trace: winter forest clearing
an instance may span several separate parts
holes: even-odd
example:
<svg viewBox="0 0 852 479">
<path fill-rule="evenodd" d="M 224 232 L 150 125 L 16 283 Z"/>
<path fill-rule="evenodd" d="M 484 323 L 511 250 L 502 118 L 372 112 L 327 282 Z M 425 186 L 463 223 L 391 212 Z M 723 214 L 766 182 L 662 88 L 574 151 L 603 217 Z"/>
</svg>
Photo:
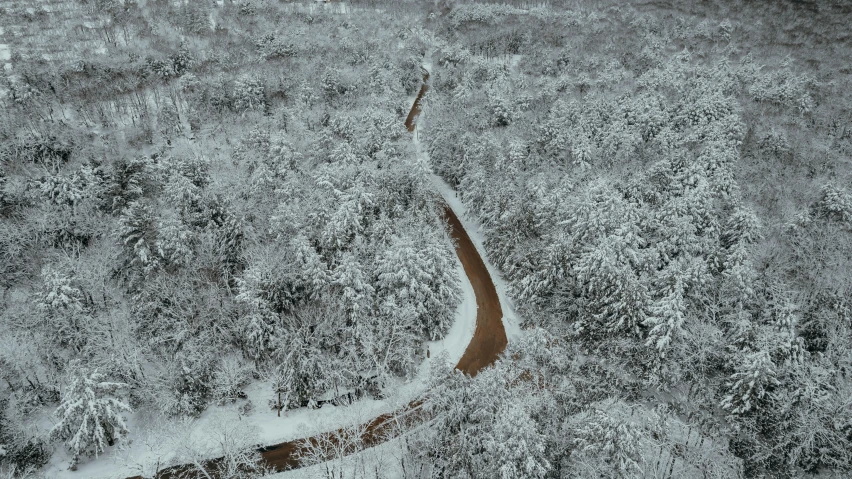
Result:
<svg viewBox="0 0 852 479">
<path fill-rule="evenodd" d="M 566 2 L 358 1 L 0 0 L 0 478 L 257 477 L 301 478 L 848 477 L 852 472 L 852 193 L 852 7 L 844 1 Z"/>
</svg>

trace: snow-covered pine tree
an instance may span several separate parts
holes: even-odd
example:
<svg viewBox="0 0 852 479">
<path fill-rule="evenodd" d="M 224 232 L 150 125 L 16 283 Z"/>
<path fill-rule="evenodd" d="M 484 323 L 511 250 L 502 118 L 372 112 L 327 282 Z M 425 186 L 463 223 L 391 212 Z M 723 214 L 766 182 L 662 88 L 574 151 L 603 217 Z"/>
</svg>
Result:
<svg viewBox="0 0 852 479">
<path fill-rule="evenodd" d="M 584 293 L 589 298 L 588 306 L 595 323 L 580 324 L 583 330 L 588 330 L 588 334 L 613 333 L 622 332 L 633 335 L 638 335 L 640 326 L 647 320 L 649 302 L 649 295 L 646 287 L 640 279 L 641 257 L 637 248 L 639 239 L 633 233 L 620 228 L 619 231 L 600 240 L 598 244 L 582 253 L 574 269 L 577 280 L 583 285 Z"/>
<path fill-rule="evenodd" d="M 244 75 L 234 81 L 232 96 L 234 109 L 238 112 L 245 112 L 251 110 L 258 110 L 262 109 L 266 106 L 265 89 L 261 79 L 255 76 Z"/>
<path fill-rule="evenodd" d="M 740 205 L 731 215 L 721 235 L 721 240 L 723 248 L 730 248 L 738 244 L 752 244 L 760 238 L 760 233 L 761 223 L 754 211 Z"/>
<path fill-rule="evenodd" d="M 89 183 L 91 176 L 90 171 L 79 171 L 69 175 L 48 175 L 43 177 L 37 181 L 38 194 L 43 198 L 47 199 L 52 203 L 59 206 L 69 206 L 73 209 L 86 197 L 90 194 Z"/>
<path fill-rule="evenodd" d="M 369 271 L 365 272 L 363 267 L 353 254 L 349 252 L 343 252 L 336 267 L 331 274 L 331 281 L 341 292 L 341 301 L 351 323 L 355 322 L 361 317 L 368 314 L 373 300 L 374 289 L 369 280 Z"/>
<path fill-rule="evenodd" d="M 191 223 L 195 222 L 197 214 L 201 208 L 202 200 L 202 189 L 198 186 L 189 178 L 178 172 L 174 172 L 169 179 L 164 188 L 164 192 L 170 204 L 177 208 L 184 220 Z"/>
<path fill-rule="evenodd" d="M 149 192 L 158 179 L 157 169 L 154 160 L 148 157 L 139 157 L 130 159 L 122 158 L 118 159 L 113 163 L 112 168 L 105 179 L 99 194 L 103 209 L 113 214 L 119 214 L 132 202 L 140 200 L 142 196 Z"/>
<path fill-rule="evenodd" d="M 177 110 L 172 102 L 164 102 L 157 115 L 157 125 L 159 130 L 163 137 L 169 140 L 176 137 L 182 133 L 180 118 Z"/>
<path fill-rule="evenodd" d="M 239 291 L 237 301 L 250 305 L 260 304 L 255 301 L 262 301 L 273 313 L 282 313 L 320 297 L 329 283 L 329 274 L 325 264 L 305 236 L 296 236 L 284 247 L 263 247 L 249 253 L 252 257 L 242 276 L 236 280 Z"/>
<path fill-rule="evenodd" d="M 221 225 L 214 231 L 215 245 L 215 250 L 221 271 L 224 277 L 229 278 L 242 271 L 245 266 L 245 260 L 243 251 L 246 238 L 245 230 L 244 219 L 227 211 Z"/>
<path fill-rule="evenodd" d="M 846 223 L 847 225 L 852 223 L 852 194 L 831 184 L 825 184 L 821 190 L 821 198 L 816 204 L 814 209 L 816 214 L 822 217 Z"/>
<path fill-rule="evenodd" d="M 771 399 L 771 393 L 774 387 L 778 385 L 776 366 L 772 361 L 768 352 L 764 351 L 757 351 L 743 355 L 740 364 L 736 366 L 736 371 L 726 384 L 726 393 L 721 403 L 722 407 L 735 415 L 743 415 L 754 409 L 760 409 L 765 403 Z"/>
<path fill-rule="evenodd" d="M 198 239 L 191 229 L 185 225 L 176 214 L 166 214 L 158 219 L 156 224 L 157 236 L 155 241 L 156 251 L 167 270 L 174 270 L 188 266 L 193 262 L 195 254 L 193 246 L 198 243 Z"/>
<path fill-rule="evenodd" d="M 123 210 L 119 219 L 118 237 L 123 246 L 124 266 L 132 271 L 124 271 L 125 275 L 133 272 L 145 275 L 158 267 L 158 259 L 156 255 L 156 238 L 157 234 L 154 216 L 148 203 L 133 201 Z"/>
<path fill-rule="evenodd" d="M 120 413 L 131 411 L 130 407 L 120 397 L 120 392 L 128 386 L 124 383 L 107 381 L 106 375 L 96 369 L 90 372 L 87 368 L 73 365 L 69 384 L 63 392 L 61 402 L 54 413 L 60 419 L 49 432 L 51 439 L 64 440 L 72 453 L 71 469 L 75 470 L 81 454 L 93 454 L 97 457 L 101 453 L 118 438 L 128 432 L 125 420 Z"/>
<path fill-rule="evenodd" d="M 197 336 L 185 339 L 180 350 L 173 353 L 165 364 L 166 368 L 157 379 L 158 385 L 162 388 L 160 393 L 155 397 L 155 401 L 162 412 L 172 416 L 187 416 L 196 417 L 206 409 L 212 392 L 214 367 L 221 355 L 221 350 L 213 348 Z"/>
<path fill-rule="evenodd" d="M 510 395 L 495 413 L 490 433 L 483 438 L 485 464 L 493 465 L 489 473 L 501 479 L 543 479 L 551 472 L 552 466 L 547 458 L 548 440 L 546 433 L 531 414 L 533 408 L 529 396 L 516 393 Z"/>
<path fill-rule="evenodd" d="M 250 306 L 250 311 L 241 319 L 242 327 L 240 331 L 244 345 L 244 352 L 253 359 L 258 360 L 262 359 L 272 348 L 273 341 L 280 329 L 277 325 L 277 315 L 269 309 L 267 305 L 263 303 Z"/>
<path fill-rule="evenodd" d="M 356 184 L 350 188 L 343 191 L 334 189 L 333 192 L 335 199 L 327 221 L 323 226 L 321 236 L 321 246 L 332 251 L 346 248 L 357 236 L 363 233 L 374 205 L 374 195 L 364 185 Z M 328 183 L 321 182 L 321 186 L 334 188 Z"/>
<path fill-rule="evenodd" d="M 46 266 L 42 271 L 42 288 L 34 297 L 36 307 L 42 314 L 43 319 L 48 325 L 46 329 L 58 345 L 70 347 L 77 351 L 81 351 L 89 339 L 89 318 L 87 311 L 89 300 L 86 294 L 75 281 L 73 272 L 64 271 L 60 268 Z"/>
<path fill-rule="evenodd" d="M 637 425 L 618 417 L 603 409 L 594 409 L 571 419 L 568 423 L 569 429 L 574 436 L 573 443 L 575 448 L 570 457 L 575 466 L 572 469 L 578 472 L 581 478 L 587 473 L 597 477 L 630 478 L 643 477 L 641 449 L 642 432 Z"/>
<path fill-rule="evenodd" d="M 432 340 L 442 338 L 451 324 L 453 309 L 460 299 L 460 287 L 451 251 L 447 246 L 447 242 L 432 230 L 415 231 L 412 226 L 411 231 L 402 231 L 393 237 L 389 245 L 376 258 L 377 294 L 385 298 L 393 296 L 397 304 L 408 303 L 414 306 L 423 336 Z"/>
<path fill-rule="evenodd" d="M 683 333 L 683 326 L 686 319 L 686 303 L 684 297 L 684 286 L 681 278 L 674 276 L 667 281 L 671 284 L 664 287 L 662 295 L 659 299 L 653 301 L 649 307 L 649 313 L 643 324 L 650 328 L 646 341 L 646 345 L 655 348 L 661 357 L 665 357 L 668 349 L 676 338 Z"/>
</svg>

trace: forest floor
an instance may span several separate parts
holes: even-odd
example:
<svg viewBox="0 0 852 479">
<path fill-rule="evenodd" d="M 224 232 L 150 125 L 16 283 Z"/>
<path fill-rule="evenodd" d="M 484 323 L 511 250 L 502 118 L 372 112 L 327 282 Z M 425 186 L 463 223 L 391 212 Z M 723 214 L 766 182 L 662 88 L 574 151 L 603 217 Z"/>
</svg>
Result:
<svg viewBox="0 0 852 479">
<path fill-rule="evenodd" d="M 457 255 L 474 293 L 477 305 L 475 328 L 473 336 L 455 368 L 472 376 L 496 361 L 507 345 L 507 337 L 500 297 L 489 270 L 470 236 L 450 203 L 454 203 L 448 196 L 447 192 L 441 191 L 447 201 L 444 205 L 444 217 L 450 228 L 449 232 L 454 241 Z M 363 445 L 368 446 L 378 445 L 400 433 L 400 423 L 411 426 L 420 422 L 419 408 L 422 400 L 413 400 L 399 410 L 380 415 L 355 428 Z M 261 456 L 266 465 L 280 471 L 301 467 L 298 456 L 305 441 L 316 441 L 320 436 L 343 435 L 345 427 L 327 434 L 289 441 L 262 448 Z M 420 101 L 428 90 L 429 72 L 423 74 L 423 83 L 406 119 L 405 126 L 411 132 L 415 132 L 417 118 L 421 113 Z M 185 470 L 187 466 L 178 466 L 163 471 L 155 477 L 162 478 L 176 477 Z M 130 479 L 141 479 L 140 475 Z"/>
</svg>

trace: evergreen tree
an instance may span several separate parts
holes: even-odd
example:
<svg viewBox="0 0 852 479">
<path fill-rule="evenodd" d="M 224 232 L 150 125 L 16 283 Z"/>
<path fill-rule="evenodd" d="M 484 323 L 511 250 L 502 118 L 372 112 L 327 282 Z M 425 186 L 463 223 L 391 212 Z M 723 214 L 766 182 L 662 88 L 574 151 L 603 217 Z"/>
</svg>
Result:
<svg viewBox="0 0 852 479">
<path fill-rule="evenodd" d="M 80 204 L 82 200 L 90 195 L 90 181 L 93 181 L 93 175 L 90 169 L 76 172 L 70 175 L 61 175 L 45 176 L 40 179 L 37 186 L 39 195 L 53 204 L 60 206 L 67 206 L 74 209 Z"/>
<path fill-rule="evenodd" d="M 261 248 L 249 262 L 248 266 L 242 276 L 236 280 L 239 293 L 236 300 L 251 305 L 265 303 L 267 307 L 276 313 L 290 311 L 299 306 L 320 298 L 329 284 L 329 273 L 325 263 L 305 236 L 299 236 L 290 240 L 289 244 L 283 248 Z"/>
<path fill-rule="evenodd" d="M 274 341 L 279 331 L 277 316 L 263 302 L 250 306 L 250 310 L 243 318 L 240 333 L 243 341 L 245 345 L 243 350 L 253 359 L 258 360 L 263 358 L 272 348 Z"/>
<path fill-rule="evenodd" d="M 744 415 L 753 410 L 759 410 L 772 400 L 772 390 L 779 385 L 776 367 L 766 350 L 746 354 L 741 358 L 741 363 L 736 366 L 736 371 L 730 378 L 726 384 L 726 393 L 721 403 L 722 407 L 735 415 Z"/>
<path fill-rule="evenodd" d="M 195 254 L 193 246 L 198 242 L 196 236 L 176 215 L 172 214 L 159 218 L 155 227 L 157 231 L 157 237 L 155 241 L 156 252 L 166 267 L 173 270 L 186 267 L 192 264 Z"/>
<path fill-rule="evenodd" d="M 73 368 L 69 385 L 64 389 L 62 400 L 55 413 L 59 420 L 50 431 L 50 438 L 64 440 L 73 454 L 71 468 L 75 470 L 80 455 L 86 453 L 93 454 L 97 457 L 101 453 L 118 438 L 128 432 L 126 424 L 120 412 L 130 412 L 130 407 L 117 396 L 128 385 L 106 380 L 106 376 L 96 369 L 91 372 L 85 368 Z"/>
<path fill-rule="evenodd" d="M 242 271 L 245 266 L 244 250 L 246 239 L 244 220 L 232 214 L 227 214 L 224 219 L 221 225 L 215 232 L 215 237 L 216 251 L 223 275 L 227 278 L 232 277 Z"/>
<path fill-rule="evenodd" d="M 609 414 L 606 410 L 596 409 L 575 417 L 569 424 L 570 431 L 574 436 L 573 442 L 574 450 L 570 456 L 571 462 L 576 466 L 572 469 L 584 476 L 589 475 L 618 478 L 627 478 L 642 477 L 644 472 L 641 466 L 641 444 L 642 432 L 636 425 Z"/>
<path fill-rule="evenodd" d="M 352 253 L 347 252 L 342 254 L 338 264 L 331 274 L 331 283 L 341 289 L 341 299 L 344 309 L 352 323 L 370 314 L 369 308 L 372 306 L 374 290 L 368 279 L 369 273 L 365 272 L 363 267 Z"/>
<path fill-rule="evenodd" d="M 460 299 L 460 289 L 450 250 L 438 235 L 424 232 L 418 239 L 413 231 L 403 231 L 398 235 L 392 237 L 389 245 L 376 259 L 377 294 L 384 298 L 393 297 L 396 304 L 411 304 L 417 313 L 422 334 L 431 340 L 442 338 L 450 326 L 454 307 Z"/>
<path fill-rule="evenodd" d="M 50 336 L 61 346 L 68 346 L 77 351 L 81 351 L 90 339 L 91 329 L 89 313 L 89 307 L 91 300 L 81 288 L 71 273 L 55 268 L 47 267 L 42 270 L 42 288 L 34 298 L 36 307 L 42 314 Z"/>
<path fill-rule="evenodd" d="M 145 275 L 158 267 L 157 247 L 156 242 L 157 235 L 155 219 L 150 207 L 147 203 L 134 201 L 129 204 L 121 214 L 119 221 L 118 236 L 123 247 L 124 267 L 129 269 L 124 274 L 134 273 Z"/>
<path fill-rule="evenodd" d="M 323 247 L 333 251 L 346 248 L 356 237 L 362 234 L 367 225 L 374 206 L 374 195 L 363 186 L 357 184 L 344 191 L 334 189 L 334 195 L 336 199 L 333 209 L 323 227 L 321 235 L 321 243 Z"/>
<path fill-rule="evenodd" d="M 846 191 L 829 184 L 822 186 L 821 194 L 821 198 L 815 206 L 815 212 L 819 215 L 826 218 L 846 223 L 847 225 L 852 223 L 852 195 Z"/>
<path fill-rule="evenodd" d="M 214 384 L 214 368 L 217 364 L 222 354 L 221 348 L 214 349 L 209 339 L 205 340 L 203 334 L 190 337 L 182 338 L 181 348 L 169 355 L 164 363 L 165 368 L 155 380 L 157 385 L 161 388 L 154 397 L 155 403 L 162 412 L 171 416 L 198 417 L 207 407 L 212 395 L 212 388 Z"/>
<path fill-rule="evenodd" d="M 650 304 L 648 317 L 643 324 L 650 328 L 646 341 L 646 345 L 655 348 L 661 357 L 665 357 L 669 348 L 678 336 L 682 335 L 687 312 L 684 296 L 684 286 L 681 279 L 676 276 L 669 280 L 671 284 L 663 289 L 662 297 Z"/>
<path fill-rule="evenodd" d="M 139 157 L 130 159 L 120 158 L 114 162 L 111 170 L 105 180 L 99 195 L 101 199 L 103 208 L 114 215 L 123 212 L 132 202 L 140 200 L 143 196 L 151 191 L 158 182 L 158 176 L 154 160 L 147 157 Z"/>
<path fill-rule="evenodd" d="M 234 109 L 238 112 L 243 112 L 251 110 L 261 110 L 266 106 L 265 89 L 263 84 L 259 78 L 251 76 L 244 76 L 239 78 L 234 82 L 233 91 L 233 103 Z"/>
<path fill-rule="evenodd" d="M 741 207 L 734 211 L 729 218 L 726 227 L 721 236 L 722 246 L 726 248 L 730 248 L 741 243 L 744 244 L 754 244 L 760 237 L 760 230 L 761 224 L 754 211 Z"/>
<path fill-rule="evenodd" d="M 621 229 L 612 235 L 605 237 L 594 247 L 583 252 L 574 268 L 577 280 L 582 284 L 585 295 L 589 298 L 588 306 L 595 323 L 588 324 L 586 320 L 581 319 L 580 330 L 588 329 L 590 334 L 625 332 L 634 335 L 638 334 L 640 325 L 644 324 L 647 320 L 649 304 L 649 295 L 646 287 L 641 280 L 642 258 L 638 249 L 638 237 L 633 233 Z"/>
</svg>

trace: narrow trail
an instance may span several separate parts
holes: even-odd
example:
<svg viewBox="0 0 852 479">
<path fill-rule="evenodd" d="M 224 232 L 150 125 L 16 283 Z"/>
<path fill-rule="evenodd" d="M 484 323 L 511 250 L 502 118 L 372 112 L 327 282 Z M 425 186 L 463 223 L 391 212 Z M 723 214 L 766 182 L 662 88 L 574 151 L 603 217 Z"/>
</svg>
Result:
<svg viewBox="0 0 852 479">
<path fill-rule="evenodd" d="M 486 266 L 460 221 L 450 206 L 444 204 L 444 215 L 450 227 L 450 233 L 456 243 L 456 253 L 463 266 L 475 293 L 477 304 L 476 328 L 472 339 L 456 366 L 456 369 L 474 377 L 480 370 L 494 363 L 507 345 L 507 335 L 502 321 L 503 313 L 497 292 Z"/>
<path fill-rule="evenodd" d="M 415 120 L 422 111 L 421 100 L 429 89 L 429 80 L 430 76 L 428 72 L 424 71 L 423 76 L 423 82 L 416 98 L 408 114 L 404 124 L 409 132 L 414 133 L 416 126 Z"/>
<path fill-rule="evenodd" d="M 507 335 L 502 321 L 503 313 L 497 291 L 484 262 L 458 217 L 449 205 L 444 203 L 444 217 L 450 228 L 450 234 L 455 243 L 456 253 L 473 288 L 477 304 L 477 312 L 475 332 L 463 355 L 454 368 L 474 377 L 479 371 L 495 362 L 507 345 Z M 327 445 L 336 451 L 348 454 L 367 447 L 372 447 L 393 438 L 428 419 L 422 408 L 423 400 L 419 398 L 400 410 L 381 415 L 366 423 L 354 428 L 344 428 L 308 438 L 294 440 L 265 447 L 259 450 L 263 463 L 277 471 L 296 469 L 306 465 L 300 461 L 300 454 L 306 450 L 306 443 L 315 446 Z M 416 118 L 421 112 L 421 100 L 428 90 L 429 73 L 425 72 L 420 90 L 405 121 L 406 128 L 413 133 L 416 127 Z M 199 477 L 193 465 L 178 465 L 163 470 L 154 476 L 158 479 L 171 479 Z M 218 458 L 204 462 L 211 477 L 220 477 L 217 471 L 222 460 Z M 141 475 L 127 479 L 143 479 Z M 352 446 L 346 447 L 349 442 Z"/>
</svg>

